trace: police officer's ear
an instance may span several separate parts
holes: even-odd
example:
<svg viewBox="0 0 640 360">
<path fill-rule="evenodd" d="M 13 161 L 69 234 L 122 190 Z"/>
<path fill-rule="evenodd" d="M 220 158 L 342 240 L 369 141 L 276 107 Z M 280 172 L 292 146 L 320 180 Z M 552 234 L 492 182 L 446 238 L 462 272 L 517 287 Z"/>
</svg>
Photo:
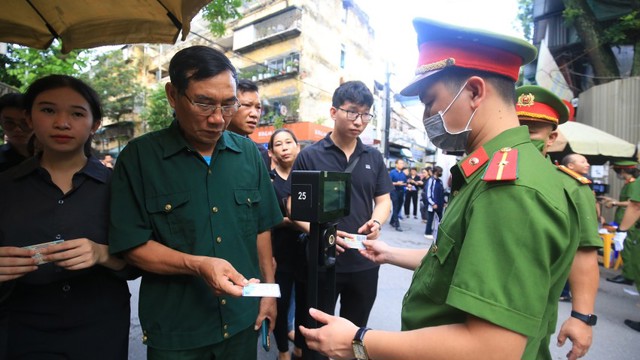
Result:
<svg viewBox="0 0 640 360">
<path fill-rule="evenodd" d="M 483 78 L 476 76 L 472 76 L 467 80 L 466 89 L 470 95 L 468 96 L 471 102 L 471 106 L 475 111 L 485 99 L 487 95 L 487 84 Z"/>
<path fill-rule="evenodd" d="M 558 130 L 556 129 L 551 132 L 547 140 L 546 144 L 547 148 L 551 146 L 557 139 L 558 135 Z"/>
</svg>

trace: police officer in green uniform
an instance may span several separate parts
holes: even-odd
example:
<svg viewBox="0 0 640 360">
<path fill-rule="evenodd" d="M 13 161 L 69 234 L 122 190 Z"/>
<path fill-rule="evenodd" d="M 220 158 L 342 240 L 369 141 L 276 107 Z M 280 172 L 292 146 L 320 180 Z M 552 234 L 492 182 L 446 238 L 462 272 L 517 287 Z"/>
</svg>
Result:
<svg viewBox="0 0 640 360">
<path fill-rule="evenodd" d="M 607 197 L 604 198 L 605 206 L 609 208 L 616 206 L 614 218 L 614 222 L 619 225 L 623 218 L 626 208 L 629 204 L 629 193 L 633 183 L 640 172 L 637 167 L 638 162 L 630 160 L 618 160 L 613 163 L 613 169 L 619 178 L 626 181 L 620 192 L 618 201 Z M 635 249 L 634 243 L 640 238 L 640 230 L 634 226 L 629 229 L 629 234 L 625 240 L 625 244 L 621 254 L 624 264 L 621 274 L 611 278 L 607 278 L 607 281 L 620 284 L 631 285 L 638 275 L 637 273 L 633 273 L 635 267 L 630 264 L 640 261 L 640 259 L 631 251 Z"/>
<path fill-rule="evenodd" d="M 402 332 L 388 332 L 358 328 L 348 321 L 313 310 L 310 314 L 326 325 L 318 329 L 301 329 L 309 346 L 335 359 L 427 359 L 516 358 L 531 359 L 550 358 L 549 349 L 539 345 L 548 337 L 548 323 L 557 313 L 557 300 L 568 275 L 577 246 L 577 212 L 565 189 L 558 186 L 560 174 L 540 153 L 530 141 L 527 128 L 519 126 L 515 108 L 515 86 L 520 66 L 533 60 L 537 54 L 535 48 L 524 41 L 487 32 L 455 27 L 425 19 L 415 19 L 420 55 L 415 80 L 401 92 L 405 95 L 418 95 L 425 106 L 424 121 L 428 136 L 436 146 L 449 151 L 464 151 L 469 154 L 453 168 L 452 199 L 439 227 L 434 242 L 420 261 L 420 250 L 403 252 L 404 256 L 388 259 L 392 263 L 415 269 L 412 283 L 403 301 Z"/>
<path fill-rule="evenodd" d="M 627 237 L 631 237 L 633 233 L 638 231 L 640 216 L 640 181 L 635 181 L 630 184 L 628 192 L 629 197 L 628 200 L 629 202 L 614 238 L 614 243 L 617 249 L 623 248 L 626 249 L 630 246 L 633 259 L 637 259 L 640 254 L 640 245 L 637 237 L 630 240 L 632 241 L 625 241 Z M 630 265 L 625 263 L 625 268 L 629 268 L 631 274 L 640 274 L 640 261 L 632 261 Z M 623 322 L 633 329 L 640 332 L 640 321 L 627 320 Z M 636 278 L 631 279 L 636 282 L 636 287 L 640 290 L 638 283 L 640 279 Z"/>
<path fill-rule="evenodd" d="M 165 87 L 169 104 L 175 109 L 176 119 L 168 128 L 147 134 L 131 141 L 120 154 L 113 175 L 109 238 L 111 252 L 121 254 L 131 263 L 144 270 L 140 291 L 139 314 L 149 359 L 256 359 L 257 330 L 264 318 L 270 319 L 272 331 L 277 310 L 275 298 L 255 298 L 239 297 L 249 278 L 258 278 L 264 282 L 275 283 L 272 262 L 270 228 L 283 221 L 269 176 L 257 149 L 252 140 L 224 130 L 238 106 L 236 94 L 236 71 L 228 58 L 218 51 L 205 46 L 192 46 L 176 53 L 169 64 L 170 81 Z"/>
<path fill-rule="evenodd" d="M 558 170 L 565 174 L 560 179 L 563 186 L 568 189 L 577 208 L 580 228 L 580 241 L 570 273 L 569 279 L 572 295 L 572 316 L 564 322 L 558 335 L 558 344 L 563 345 L 567 337 L 574 343 L 570 354 L 586 354 L 592 342 L 592 325 L 595 318 L 593 314 L 599 282 L 599 270 L 597 260 L 597 248 L 603 246 L 599 236 L 594 194 L 588 185 L 590 181 L 583 176 L 572 171 L 563 166 L 558 166 Z M 540 86 L 527 85 L 516 89 L 517 100 L 516 109 L 520 123 L 528 127 L 532 143 L 546 156 L 548 149 L 558 137 L 557 126 L 567 121 L 569 116 L 569 112 L 566 106 L 555 94 Z M 557 318 L 553 317 L 549 323 L 549 337 L 554 332 Z M 541 346 L 548 347 L 550 341 L 542 341 Z"/>
</svg>

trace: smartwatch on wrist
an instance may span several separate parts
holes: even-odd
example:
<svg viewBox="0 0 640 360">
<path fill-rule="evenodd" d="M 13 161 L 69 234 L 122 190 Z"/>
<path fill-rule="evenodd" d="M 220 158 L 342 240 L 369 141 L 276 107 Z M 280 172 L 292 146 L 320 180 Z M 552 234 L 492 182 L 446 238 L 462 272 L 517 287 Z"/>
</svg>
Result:
<svg viewBox="0 0 640 360">
<path fill-rule="evenodd" d="M 593 314 L 583 314 L 576 311 L 571 311 L 571 317 L 577 318 L 578 319 L 582 321 L 586 324 L 590 326 L 592 326 L 596 325 L 597 321 L 597 316 Z"/>
<path fill-rule="evenodd" d="M 363 340 L 365 333 L 371 328 L 362 327 L 358 329 L 352 342 L 352 346 L 356 360 L 360 360 L 370 360 L 369 359 Z"/>
</svg>

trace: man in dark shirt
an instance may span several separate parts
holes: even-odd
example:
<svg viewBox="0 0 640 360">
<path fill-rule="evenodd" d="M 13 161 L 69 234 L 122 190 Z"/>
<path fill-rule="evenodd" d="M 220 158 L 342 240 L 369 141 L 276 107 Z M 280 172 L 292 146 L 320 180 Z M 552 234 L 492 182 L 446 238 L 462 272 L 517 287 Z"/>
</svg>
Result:
<svg viewBox="0 0 640 360">
<path fill-rule="evenodd" d="M 357 162 L 351 173 L 352 179 L 351 207 L 349 215 L 339 220 L 338 227 L 339 244 L 344 244 L 341 239 L 349 234 L 366 234 L 369 240 L 378 239 L 381 224 L 385 222 L 391 210 L 391 202 L 389 194 L 393 188 L 381 154 L 375 148 L 363 144 L 359 136 L 374 116 L 370 111 L 373 103 L 373 96 L 368 88 L 361 81 L 350 81 L 339 86 L 334 93 L 329 116 L 335 121 L 333 131 L 323 139 L 303 149 L 297 158 L 292 170 L 318 170 L 344 172 L 352 163 Z M 350 249 L 345 245 L 347 250 L 336 258 L 336 296 L 340 295 L 340 315 L 361 326 L 365 326 L 376 296 L 379 265 L 367 260 L 356 249 Z"/>
<path fill-rule="evenodd" d="M 255 131 L 260 119 L 262 111 L 262 106 L 260 100 L 259 91 L 257 86 L 253 81 L 243 79 L 238 81 L 237 90 L 237 96 L 239 104 L 239 108 L 230 121 L 227 130 L 231 131 L 237 134 L 248 137 Z M 271 159 L 266 148 L 260 145 L 256 144 L 260 152 L 267 169 L 271 171 Z"/>
<path fill-rule="evenodd" d="M 442 219 L 444 203 L 444 187 L 441 178 L 443 170 L 440 166 L 435 166 L 433 170 L 433 176 L 426 181 L 425 190 L 427 201 L 427 207 L 428 215 L 425 231 L 425 237 L 433 240 L 433 219 L 437 213 L 438 219 Z"/>
<path fill-rule="evenodd" d="M 398 231 L 403 231 L 400 226 L 399 221 L 399 216 L 404 200 L 404 194 L 407 181 L 407 177 L 402 170 L 404 169 L 405 163 L 402 159 L 397 159 L 395 163 L 395 168 L 391 170 L 389 175 L 395 190 L 391 192 L 392 210 L 392 214 L 390 224 L 392 226 Z"/>
<path fill-rule="evenodd" d="M 29 156 L 28 147 L 29 140 L 33 133 L 32 129 L 27 125 L 22 104 L 23 100 L 23 95 L 18 93 L 11 93 L 0 97 L 0 125 L 3 130 L 7 140 L 5 144 L 0 147 L 0 172 L 4 171 L 20 163 Z"/>
</svg>

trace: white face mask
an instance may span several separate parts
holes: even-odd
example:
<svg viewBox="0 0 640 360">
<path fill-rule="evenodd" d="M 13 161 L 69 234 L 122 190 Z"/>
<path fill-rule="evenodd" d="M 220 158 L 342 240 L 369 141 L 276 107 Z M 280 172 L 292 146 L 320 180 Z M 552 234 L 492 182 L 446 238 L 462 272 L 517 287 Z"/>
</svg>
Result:
<svg viewBox="0 0 640 360">
<path fill-rule="evenodd" d="M 423 123 L 428 136 L 432 143 L 437 147 L 446 151 L 465 151 L 471 129 L 469 126 L 477 110 L 477 107 L 470 117 L 464 129 L 458 132 L 452 132 L 447 129 L 444 119 L 444 115 L 450 108 L 460 95 L 467 83 L 466 81 L 451 102 L 444 111 L 438 111 L 438 113 L 430 117 L 423 119 Z"/>
</svg>

